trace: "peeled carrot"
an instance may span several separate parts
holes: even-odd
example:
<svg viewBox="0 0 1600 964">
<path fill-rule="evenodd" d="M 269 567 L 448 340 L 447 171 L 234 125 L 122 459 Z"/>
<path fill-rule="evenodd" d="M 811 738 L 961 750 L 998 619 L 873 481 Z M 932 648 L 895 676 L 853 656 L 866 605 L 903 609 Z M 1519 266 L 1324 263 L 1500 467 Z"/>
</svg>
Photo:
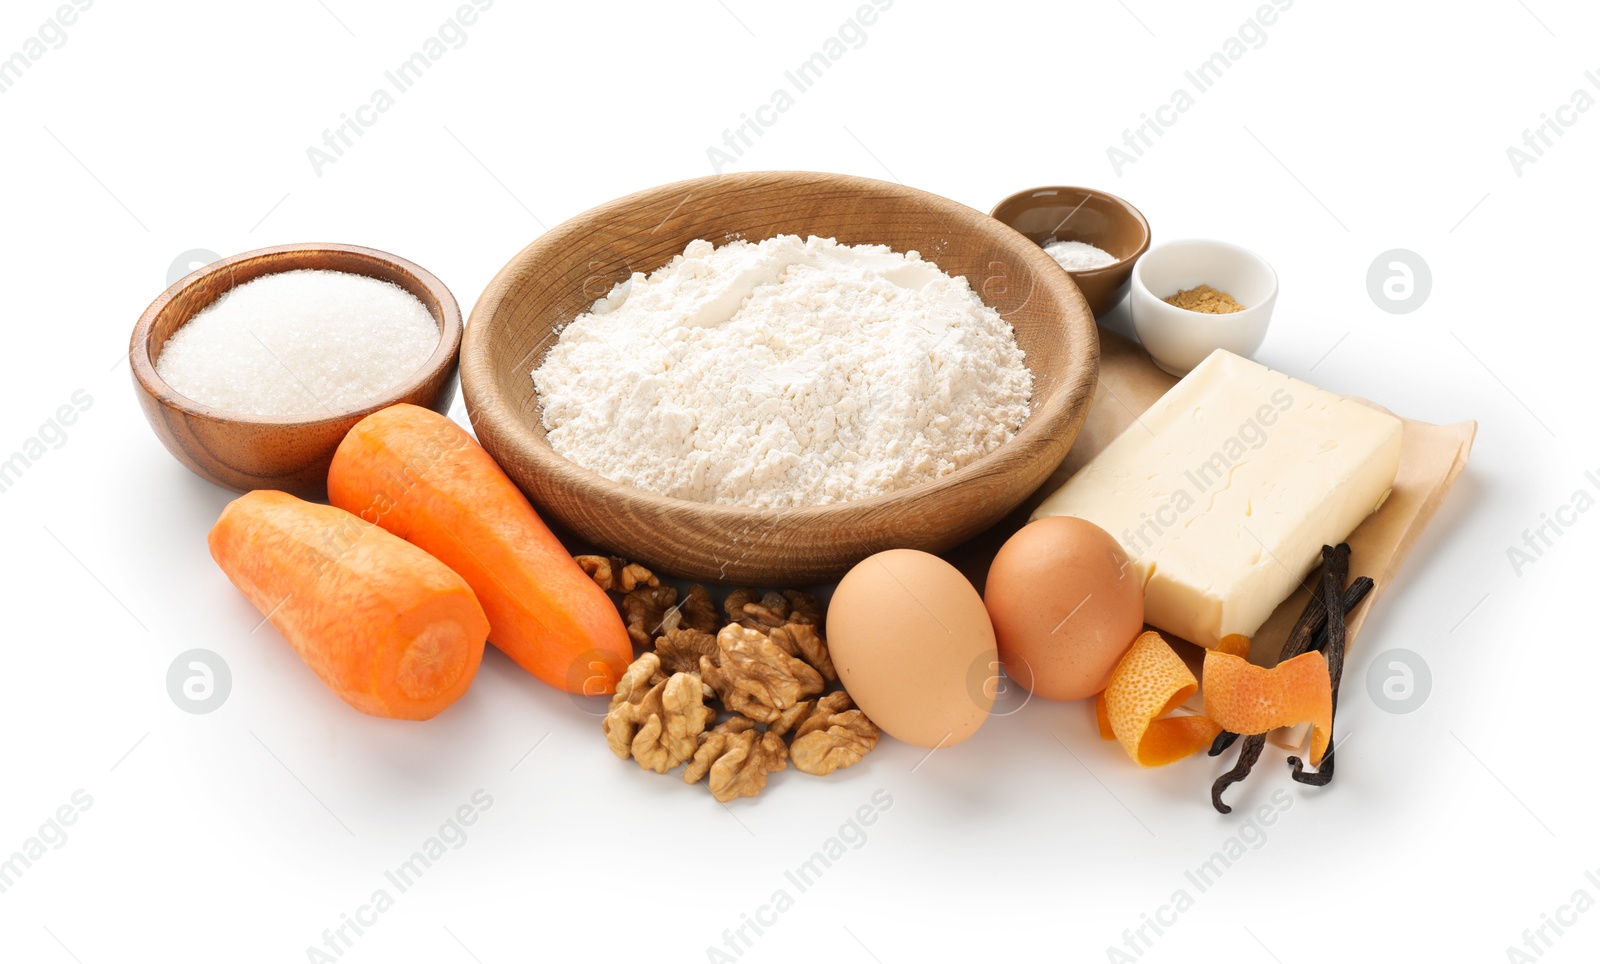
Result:
<svg viewBox="0 0 1600 964">
<path fill-rule="evenodd" d="M 475 591 L 490 621 L 490 641 L 541 681 L 568 692 L 589 695 L 609 694 L 632 659 L 631 641 L 613 602 L 580 567 L 540 518 L 529 501 L 478 443 L 447 417 L 421 407 L 401 403 L 367 416 L 350 431 L 334 454 L 327 484 L 330 501 L 427 551 L 460 574 Z"/>
<path fill-rule="evenodd" d="M 464 693 L 480 665 L 489 624 L 469 586 L 461 577 L 420 549 L 340 509 L 306 502 L 279 491 L 257 490 L 229 503 L 208 536 L 212 556 L 228 577 L 279 630 L 321 680 L 355 709 L 379 717 L 418 720 L 432 718 Z"/>
</svg>

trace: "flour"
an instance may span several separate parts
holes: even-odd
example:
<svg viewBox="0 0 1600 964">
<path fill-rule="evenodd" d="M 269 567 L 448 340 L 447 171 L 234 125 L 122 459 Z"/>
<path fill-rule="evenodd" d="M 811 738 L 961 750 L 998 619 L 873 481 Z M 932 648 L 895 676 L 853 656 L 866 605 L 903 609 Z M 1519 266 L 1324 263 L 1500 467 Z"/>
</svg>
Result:
<svg viewBox="0 0 1600 964">
<path fill-rule="evenodd" d="M 1044 250 L 1064 268 L 1069 271 L 1079 271 L 1090 270 L 1115 264 L 1119 259 L 1114 255 L 1094 245 L 1080 241 L 1052 241 L 1044 245 Z"/>
<path fill-rule="evenodd" d="M 964 278 L 949 276 L 914 253 L 787 235 L 756 243 L 694 241 L 672 262 L 648 276 L 637 272 L 568 325 L 533 376 L 550 442 L 557 453 L 613 481 L 687 501 L 780 509 L 855 500 L 937 479 L 989 454 L 1013 437 L 1028 413 L 1033 381 L 1009 324 L 977 297 Z"/>
</svg>

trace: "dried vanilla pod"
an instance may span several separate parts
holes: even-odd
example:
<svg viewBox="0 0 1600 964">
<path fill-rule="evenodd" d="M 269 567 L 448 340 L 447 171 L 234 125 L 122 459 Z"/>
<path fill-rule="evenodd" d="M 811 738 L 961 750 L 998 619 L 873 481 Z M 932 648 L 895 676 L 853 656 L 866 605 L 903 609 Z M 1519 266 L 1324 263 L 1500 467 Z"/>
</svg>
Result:
<svg viewBox="0 0 1600 964">
<path fill-rule="evenodd" d="M 1230 814 L 1233 808 L 1222 801 L 1222 793 L 1232 785 L 1246 779 L 1263 752 L 1266 742 L 1266 734 L 1256 734 L 1244 737 L 1239 758 L 1234 767 L 1217 778 L 1214 782 L 1211 793 L 1211 797 L 1214 808 L 1223 815 Z"/>
<path fill-rule="evenodd" d="M 1366 575 L 1354 579 L 1344 593 L 1343 597 L 1345 621 L 1347 625 L 1349 618 L 1375 587 L 1375 581 Z M 1324 622 L 1315 633 L 1310 649 L 1315 651 L 1326 652 L 1329 626 Z"/>
<path fill-rule="evenodd" d="M 1332 689 L 1332 722 L 1336 722 L 1338 699 L 1347 639 L 1345 612 L 1341 604 L 1344 575 L 1347 571 L 1350 549 L 1347 543 L 1333 549 L 1324 548 L 1326 570 L 1321 591 L 1325 606 L 1329 607 L 1324 646 Z M 1296 782 L 1314 786 L 1325 786 L 1332 780 L 1335 770 L 1336 745 L 1330 745 L 1315 773 L 1307 772 L 1299 756 L 1290 756 L 1287 761 Z"/>
<path fill-rule="evenodd" d="M 790 756 L 796 768 L 810 774 L 824 776 L 858 762 L 876 746 L 880 734 L 878 728 L 855 706 L 846 692 L 840 690 L 818 699 L 810 714 L 800 725 L 789 748 Z"/>
<path fill-rule="evenodd" d="M 778 721 L 782 712 L 808 697 L 820 694 L 826 687 L 821 675 L 804 661 L 791 656 L 763 633 L 731 623 L 718 633 L 719 658 L 715 662 L 709 657 L 701 658 L 701 676 L 715 691 L 726 709 L 762 723 Z"/>
<path fill-rule="evenodd" d="M 1239 734 L 1224 730 L 1218 734 L 1207 754 L 1211 757 L 1215 757 L 1226 751 L 1238 739 Z"/>
<path fill-rule="evenodd" d="M 622 608 L 629 636 L 637 646 L 649 648 L 656 637 L 672 627 L 663 627 L 669 613 L 676 614 L 673 608 L 678 592 L 670 586 L 659 585 L 638 587 L 624 596 L 622 600 Z"/>
<path fill-rule="evenodd" d="M 632 663 L 619 683 L 602 726 L 613 752 L 621 758 L 632 757 L 640 767 L 662 773 L 692 758 L 699 744 L 699 737 L 715 713 L 703 703 L 704 689 L 699 677 L 680 672 L 651 686 L 648 682 L 660 669 L 659 658 L 648 652 Z"/>
</svg>

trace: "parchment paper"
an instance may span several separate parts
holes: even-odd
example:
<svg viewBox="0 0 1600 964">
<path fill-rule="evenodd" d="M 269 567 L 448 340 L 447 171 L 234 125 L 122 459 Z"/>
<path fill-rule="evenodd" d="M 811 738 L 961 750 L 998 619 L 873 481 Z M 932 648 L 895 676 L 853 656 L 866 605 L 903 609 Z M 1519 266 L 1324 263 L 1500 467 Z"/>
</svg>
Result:
<svg viewBox="0 0 1600 964">
<path fill-rule="evenodd" d="M 1472 421 L 1440 426 L 1401 417 L 1404 423 L 1401 458 L 1393 490 L 1386 502 L 1351 534 L 1351 576 L 1369 575 L 1376 586 L 1349 621 L 1347 647 L 1352 647 L 1365 622 L 1467 462 L 1477 425 Z M 1081 433 L 1066 458 L 1043 486 L 1015 511 L 990 530 L 946 554 L 946 558 L 964 572 L 981 591 L 990 561 L 1007 538 L 1025 524 L 1033 510 L 1179 380 L 1157 368 L 1140 346 L 1117 333 L 1102 329 L 1100 384 Z M 1310 587 L 1304 585 L 1278 608 L 1254 637 L 1252 661 L 1267 666 L 1275 665 L 1279 649 L 1309 598 Z M 1163 634 L 1198 673 L 1202 649 L 1167 633 Z M 1272 741 L 1292 749 L 1299 747 L 1301 733 L 1281 730 Z M 1199 713 L 1198 697 L 1188 709 Z"/>
</svg>

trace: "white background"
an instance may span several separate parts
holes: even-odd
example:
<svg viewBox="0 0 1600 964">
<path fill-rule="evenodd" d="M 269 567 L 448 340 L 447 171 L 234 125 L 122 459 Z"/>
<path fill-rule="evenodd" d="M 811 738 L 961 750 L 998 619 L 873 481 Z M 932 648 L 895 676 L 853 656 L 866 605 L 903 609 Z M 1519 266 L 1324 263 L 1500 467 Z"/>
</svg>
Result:
<svg viewBox="0 0 1600 964">
<path fill-rule="evenodd" d="M 1427 421 L 1479 420 L 1482 429 L 1468 470 L 1373 616 L 1346 668 L 1339 779 L 1325 791 L 1292 785 L 1273 748 L 1223 819 L 1205 799 L 1217 760 L 1142 772 L 1095 734 L 1088 706 L 1034 702 L 933 757 L 889 739 L 862 765 L 823 781 L 785 772 L 761 798 L 732 805 L 609 756 L 594 716 L 492 653 L 465 699 L 427 725 L 366 719 L 331 697 L 211 563 L 204 535 L 230 495 L 191 476 L 159 446 L 137 409 L 124 356 L 129 331 L 181 252 L 333 239 L 392 250 L 435 271 L 468 308 L 499 266 L 546 227 L 631 190 L 712 172 L 706 152 L 850 18 L 856 3 L 494 4 L 443 59 L 319 177 L 306 154 L 454 13 L 453 0 L 287 0 L 281 4 L 95 3 L 0 99 L 0 250 L 7 320 L 0 458 L 21 447 L 79 389 L 94 404 L 0 500 L 0 543 L 5 547 L 0 857 L 23 844 L 80 788 L 93 799 L 66 837 L 0 895 L 0 955 L 15 961 L 300 961 L 478 788 L 494 800 L 467 837 L 342 954 L 345 961 L 702 960 L 880 788 L 894 804 L 743 959 L 901 962 L 986 957 L 1097 961 L 1184 886 L 1196 900 L 1142 955 L 1152 961 L 1498 960 L 1582 889 L 1600 898 L 1592 799 L 1596 511 L 1518 577 L 1505 552 L 1600 469 L 1594 426 L 1596 153 L 1600 111 L 1585 113 L 1520 177 L 1505 153 L 1598 69 L 1592 4 L 1502 0 L 1467 5 L 1299 2 L 1138 161 L 1115 174 L 1106 152 L 1252 16 L 1253 2 L 898 3 L 729 170 L 799 167 L 897 179 L 986 210 L 1010 192 L 1041 184 L 1101 185 L 1141 206 L 1159 239 L 1211 235 L 1258 249 L 1279 269 L 1283 291 L 1261 361 Z M 1432 297 L 1410 315 L 1375 308 L 1364 279 L 1376 254 L 1398 246 L 1421 254 L 1433 269 Z M 1417 652 L 1432 669 L 1432 694 L 1416 713 L 1383 713 L 1363 685 L 1374 655 L 1396 647 Z M 196 646 L 218 652 L 233 671 L 229 700 L 208 716 L 184 713 L 166 692 L 168 664 Z M 1203 895 L 1184 879 L 1282 788 L 1293 802 L 1264 839 Z M 0 57 L 21 49 L 56 5 L 9 0 L 0 11 Z M 1594 960 L 1600 913 L 1586 912 L 1545 951 L 1544 960 Z"/>
</svg>

